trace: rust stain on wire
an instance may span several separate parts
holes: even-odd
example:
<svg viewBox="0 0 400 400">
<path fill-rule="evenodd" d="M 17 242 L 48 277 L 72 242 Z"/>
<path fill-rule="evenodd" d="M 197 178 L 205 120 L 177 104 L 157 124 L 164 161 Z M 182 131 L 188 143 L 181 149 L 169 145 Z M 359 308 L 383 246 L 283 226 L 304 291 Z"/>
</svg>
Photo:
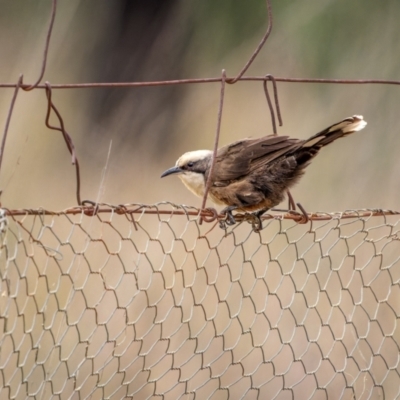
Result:
<svg viewBox="0 0 400 400">
<path fill-rule="evenodd" d="M 46 81 L 46 94 L 48 102 L 48 105 L 45 122 L 46 125 L 49 129 L 58 131 L 62 133 L 64 139 L 72 158 L 72 164 L 75 165 L 76 177 L 76 192 L 77 202 L 80 206 L 82 204 L 81 200 L 80 191 L 80 171 L 78 159 L 77 160 L 75 149 L 71 136 L 66 131 L 64 126 L 64 122 L 59 112 L 53 103 L 51 98 L 52 96 L 52 89 L 50 83 Z M 57 116 L 60 126 L 60 127 L 55 126 L 51 125 L 49 121 L 51 112 L 52 109 Z"/>
<path fill-rule="evenodd" d="M 29 86 L 23 86 L 23 90 L 28 91 L 29 91 L 37 87 L 41 81 L 44 75 L 46 69 L 47 59 L 50 41 L 56 13 L 57 1 L 58 0 L 53 0 L 52 4 L 52 8 L 49 25 L 47 33 L 45 46 L 42 63 L 41 71 L 39 76 L 35 83 Z"/>
<path fill-rule="evenodd" d="M 217 123 L 213 153 L 210 169 L 205 188 L 201 209 L 204 209 L 206 204 L 208 193 L 211 185 L 211 181 L 216 159 L 218 148 L 220 132 L 222 116 L 224 100 L 225 89 L 226 75 L 226 71 L 222 70 L 220 97 L 218 116 Z M 203 219 L 201 216 L 200 221 L 200 225 Z"/>
</svg>

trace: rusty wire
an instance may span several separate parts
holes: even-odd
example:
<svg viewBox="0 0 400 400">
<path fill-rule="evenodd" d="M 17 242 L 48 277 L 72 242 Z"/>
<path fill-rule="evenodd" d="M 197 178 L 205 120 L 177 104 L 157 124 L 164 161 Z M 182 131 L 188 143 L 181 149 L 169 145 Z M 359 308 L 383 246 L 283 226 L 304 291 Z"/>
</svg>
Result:
<svg viewBox="0 0 400 400">
<path fill-rule="evenodd" d="M 277 119 L 278 117 L 279 126 L 283 125 L 280 109 L 279 103 L 277 86 L 275 78 L 270 74 L 268 74 L 264 77 L 267 79 L 263 81 L 263 85 L 264 91 L 271 116 L 271 121 L 273 130 L 273 134 L 276 135 L 277 133 L 275 114 L 276 111 Z M 269 80 L 272 82 L 273 88 L 275 106 L 275 112 L 274 110 L 273 105 L 271 99 L 269 95 L 267 84 Z"/>
<path fill-rule="evenodd" d="M 84 214 L 90 216 L 100 214 L 104 214 L 115 212 L 119 214 L 133 215 L 142 213 L 160 215 L 178 215 L 201 216 L 204 222 L 211 223 L 225 218 L 225 215 L 218 214 L 214 208 L 199 209 L 192 207 L 185 207 L 168 202 L 160 203 L 156 205 L 135 204 L 115 205 L 107 203 L 96 203 L 85 200 L 82 206 L 78 206 L 59 211 L 55 211 L 43 209 L 16 209 L 16 210 L 4 208 L 6 215 L 12 217 L 24 215 L 71 215 Z M 284 211 L 286 210 L 273 209 L 274 213 L 266 213 L 260 218 L 264 220 L 279 219 L 292 220 L 297 222 L 304 221 L 305 216 L 310 221 L 328 221 L 334 219 L 355 219 L 369 217 L 374 217 L 400 215 L 400 211 L 391 210 L 375 209 L 350 210 L 343 212 L 335 212 L 331 213 L 321 212 L 306 213 L 304 208 L 300 214 L 292 210 Z M 239 223 L 245 219 L 245 214 L 237 213 L 235 217 Z M 167 210 L 162 208 L 169 205 Z M 173 208 L 172 212 L 170 207 Z"/>
<path fill-rule="evenodd" d="M 22 88 L 26 91 L 30 91 L 37 87 L 43 78 L 46 69 L 48 52 L 53 28 L 54 25 L 55 15 L 56 17 L 57 0 L 52 0 L 52 7 L 49 24 L 46 36 L 45 46 L 43 55 L 42 62 L 41 70 L 39 76 L 36 81 L 36 82 L 31 85 L 27 86 L 23 85 Z"/>
<path fill-rule="evenodd" d="M 225 70 L 222 70 L 221 86 L 220 93 L 220 97 L 218 114 L 216 131 L 212 159 L 203 197 L 201 209 L 204 209 L 206 204 L 208 193 L 211 186 L 212 176 L 214 169 L 218 148 L 222 116 L 224 100 L 226 74 Z M 202 222 L 202 216 L 200 219 L 200 225 Z"/>
<path fill-rule="evenodd" d="M 77 83 L 59 84 L 52 84 L 52 89 L 78 89 L 101 88 L 118 88 L 141 87 L 164 86 L 188 84 L 221 83 L 221 77 L 214 77 L 212 78 L 198 78 L 186 79 L 166 80 L 154 81 L 132 82 Z M 296 78 L 280 77 L 274 76 L 276 82 L 291 83 L 306 83 L 329 84 L 368 84 L 391 85 L 400 85 L 400 80 L 370 79 L 340 79 L 318 78 Z M 270 79 L 263 76 L 242 76 L 237 82 L 260 81 L 264 81 Z M 15 88 L 17 84 L 13 83 L 0 83 L 0 88 Z M 36 86 L 37 89 L 45 89 L 46 87 L 43 83 Z M 30 86 L 26 84 L 21 85 L 22 90 Z M 226 81 L 235 79 L 232 77 L 227 77 Z"/>
<path fill-rule="evenodd" d="M 268 23 L 265 35 L 264 35 L 256 49 L 251 56 L 242 69 L 236 77 L 227 81 L 227 83 L 232 84 L 236 83 L 244 74 L 248 69 L 255 59 L 263 47 L 267 40 L 272 30 L 273 22 L 273 17 L 272 13 L 271 0 L 266 0 L 267 11 L 268 19 Z"/>
<path fill-rule="evenodd" d="M 15 88 L 13 96 L 11 100 L 11 101 L 8 113 L 2 138 L 0 150 L 0 172 L 1 170 L 2 162 L 4 154 L 6 141 L 9 127 L 10 125 L 12 114 L 16 100 L 18 92 L 21 86 L 21 84 L 23 80 L 23 75 L 21 74 Z"/>
<path fill-rule="evenodd" d="M 72 158 L 71 163 L 75 165 L 76 177 L 76 194 L 77 202 L 80 206 L 82 204 L 81 200 L 80 191 L 80 171 L 78 159 L 77 159 L 74 145 L 71 137 L 65 129 L 63 118 L 62 118 L 60 113 L 52 101 L 52 92 L 50 83 L 46 81 L 46 96 L 48 101 L 47 114 L 46 112 L 45 124 L 49 129 L 58 131 L 62 133 L 64 140 Z M 51 110 L 53 110 L 57 117 L 59 122 L 59 127 L 50 124 L 50 120 Z"/>
</svg>

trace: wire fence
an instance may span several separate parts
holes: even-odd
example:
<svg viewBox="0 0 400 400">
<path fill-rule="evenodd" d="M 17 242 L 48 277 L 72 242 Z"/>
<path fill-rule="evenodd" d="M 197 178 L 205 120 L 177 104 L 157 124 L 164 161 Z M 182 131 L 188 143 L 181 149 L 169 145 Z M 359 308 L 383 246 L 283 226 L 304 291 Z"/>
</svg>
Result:
<svg viewBox="0 0 400 400">
<path fill-rule="evenodd" d="M 343 80 L 244 75 L 268 39 L 273 23 L 271 2 L 266 0 L 268 21 L 266 32 L 253 54 L 236 76 L 212 78 L 146 82 L 64 84 L 42 83 L 58 2 L 53 0 L 41 71 L 34 84 L 24 84 L 22 74 L 16 84 L 0 83 L 0 88 L 14 88 L 0 147 L 0 169 L 5 152 L 8 130 L 19 91 L 44 89 L 47 97 L 46 126 L 61 133 L 75 165 L 77 206 L 63 211 L 0 209 L 0 324 L 0 397 L 14 399 L 26 398 L 45 399 L 143 399 L 148 398 L 181 399 L 265 399 L 398 398 L 400 394 L 400 291 L 400 212 L 385 210 L 351 210 L 339 213 L 272 213 L 264 216 L 264 229 L 255 233 L 242 214 L 236 217 L 238 224 L 224 231 L 217 226 L 221 217 L 214 209 L 206 209 L 207 189 L 200 209 L 167 203 L 118 205 L 98 204 L 81 200 L 80 170 L 73 142 L 62 116 L 52 99 L 53 90 L 101 87 L 163 86 L 167 85 L 221 83 L 221 91 L 214 149 L 218 149 L 219 135 L 226 85 L 242 81 L 258 81 L 263 84 L 275 134 L 277 121 L 282 124 L 276 82 L 351 84 L 400 84 L 391 80 Z M 268 91 L 269 81 L 273 88 L 273 102 Z M 53 113 L 58 122 L 55 126 L 49 122 Z"/>
<path fill-rule="evenodd" d="M 102 399 L 145 398 L 279 398 L 286 393 L 290 398 L 397 398 L 400 394 L 399 356 L 400 332 L 400 248 L 399 244 L 400 214 L 374 216 L 374 211 L 348 212 L 344 216 L 323 214 L 310 227 L 278 215 L 264 222 L 265 228 L 257 235 L 245 221 L 223 234 L 219 228 L 211 229 L 209 224 L 199 225 L 198 211 L 170 204 L 130 205 L 122 214 L 118 208 L 103 206 L 95 216 L 87 215 L 87 210 L 76 208 L 55 214 L 45 213 L 3 216 L 1 258 L 1 310 L 3 329 L 0 363 L 1 398 L 96 398 Z"/>
</svg>

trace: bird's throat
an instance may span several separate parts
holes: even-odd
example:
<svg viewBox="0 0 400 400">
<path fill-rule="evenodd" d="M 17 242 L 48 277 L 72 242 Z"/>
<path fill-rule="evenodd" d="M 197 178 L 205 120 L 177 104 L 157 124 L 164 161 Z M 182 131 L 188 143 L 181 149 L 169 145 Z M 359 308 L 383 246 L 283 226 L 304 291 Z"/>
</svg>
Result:
<svg viewBox="0 0 400 400">
<path fill-rule="evenodd" d="M 193 193 L 197 196 L 202 197 L 204 196 L 205 186 L 206 183 L 204 174 L 193 172 L 186 172 L 186 173 L 178 175 L 186 187 Z M 214 196 L 213 195 L 212 189 L 210 187 L 209 196 L 213 202 L 217 205 L 226 205 L 224 202 Z"/>
<path fill-rule="evenodd" d="M 177 176 L 182 180 L 182 181 L 187 188 L 196 195 L 200 197 L 204 196 L 205 184 L 205 179 L 204 174 L 193 172 L 186 172 Z"/>
</svg>

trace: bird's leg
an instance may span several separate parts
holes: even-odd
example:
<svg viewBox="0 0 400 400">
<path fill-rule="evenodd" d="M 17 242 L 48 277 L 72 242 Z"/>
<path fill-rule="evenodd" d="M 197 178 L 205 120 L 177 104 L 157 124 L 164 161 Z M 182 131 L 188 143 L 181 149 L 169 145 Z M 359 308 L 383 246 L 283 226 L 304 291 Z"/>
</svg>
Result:
<svg viewBox="0 0 400 400">
<path fill-rule="evenodd" d="M 288 209 L 284 209 L 272 208 L 272 211 L 283 212 L 289 212 L 287 213 L 296 212 L 297 214 L 296 208 L 296 204 L 292 195 L 290 191 L 288 190 L 287 189 L 288 201 Z"/>
<path fill-rule="evenodd" d="M 238 208 L 237 206 L 228 206 L 221 211 L 221 214 L 225 214 L 225 219 L 220 221 L 220 227 L 223 229 L 225 229 L 225 225 L 233 225 L 237 222 L 236 221 L 232 213 L 232 211 Z"/>
<path fill-rule="evenodd" d="M 295 211 L 296 209 L 296 204 L 292 195 L 290 191 L 288 190 L 287 189 L 288 201 L 288 209 L 291 210 Z"/>
</svg>

